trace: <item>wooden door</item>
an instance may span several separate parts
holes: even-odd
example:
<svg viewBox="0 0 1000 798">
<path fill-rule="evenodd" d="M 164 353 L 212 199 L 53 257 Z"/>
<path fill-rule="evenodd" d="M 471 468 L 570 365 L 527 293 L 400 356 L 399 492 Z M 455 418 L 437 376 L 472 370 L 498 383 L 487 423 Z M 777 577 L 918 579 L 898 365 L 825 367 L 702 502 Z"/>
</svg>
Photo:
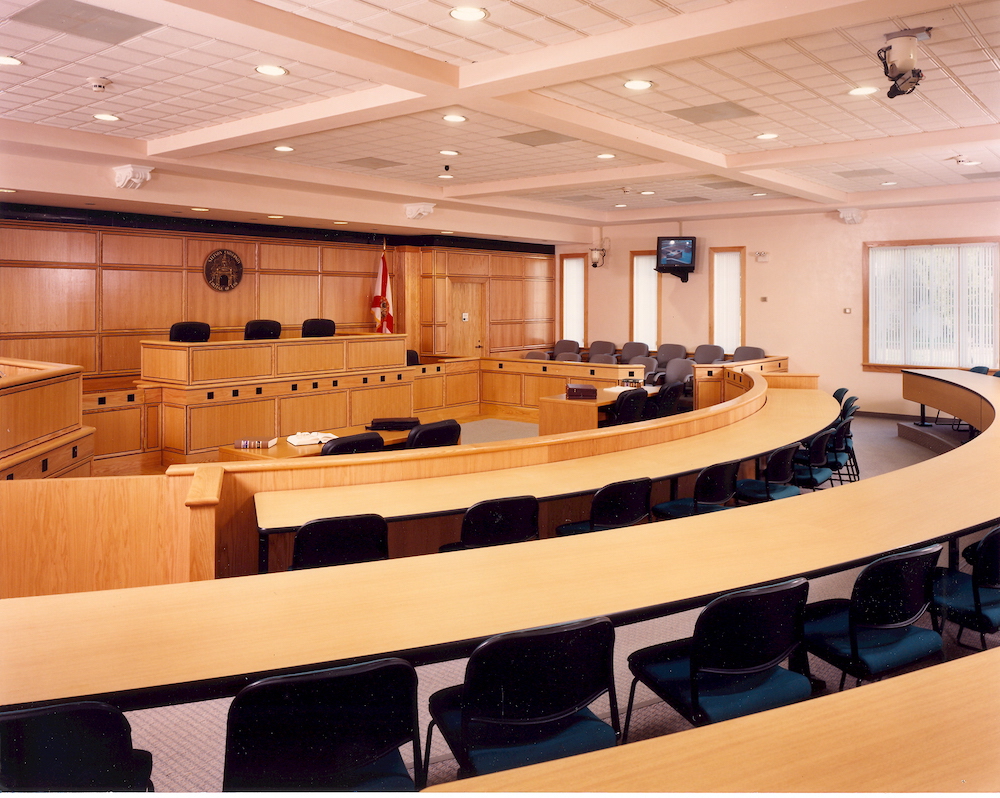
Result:
<svg viewBox="0 0 1000 798">
<path fill-rule="evenodd" d="M 456 280 L 453 277 L 450 281 L 450 306 L 448 310 L 448 354 L 457 357 L 465 356 L 480 357 L 487 355 L 485 305 L 485 283 L 481 281 Z"/>
</svg>

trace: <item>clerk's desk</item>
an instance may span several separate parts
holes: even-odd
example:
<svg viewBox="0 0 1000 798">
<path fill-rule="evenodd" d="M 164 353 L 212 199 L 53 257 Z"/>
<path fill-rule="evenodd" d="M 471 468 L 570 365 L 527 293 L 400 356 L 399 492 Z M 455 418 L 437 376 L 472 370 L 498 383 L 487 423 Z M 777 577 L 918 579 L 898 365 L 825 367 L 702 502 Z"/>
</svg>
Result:
<svg viewBox="0 0 1000 798">
<path fill-rule="evenodd" d="M 952 537 L 961 532 L 985 528 L 1000 516 L 996 488 L 1000 459 L 1000 429 L 984 425 L 982 434 L 959 449 L 902 470 L 802 496 L 683 519 L 513 545 L 328 568 L 107 591 L 0 600 L 0 707 L 100 695 L 127 709 L 231 694 L 259 675 L 403 653 L 417 663 L 446 658 L 496 633 L 602 615 L 621 623 L 707 602 L 714 595 L 744 586 L 832 572 L 872 560 L 883 553 Z M 976 392 L 994 407 L 1000 404 L 1000 379 L 950 370 L 928 378 L 948 381 L 955 391 Z M 822 700 L 805 703 L 824 719 Z"/>
<path fill-rule="evenodd" d="M 637 792 L 894 793 L 995 792 L 1000 790 L 1000 689 L 1000 650 L 994 649 L 854 689 L 790 706 L 601 751 L 429 787 L 430 792 Z"/>
</svg>

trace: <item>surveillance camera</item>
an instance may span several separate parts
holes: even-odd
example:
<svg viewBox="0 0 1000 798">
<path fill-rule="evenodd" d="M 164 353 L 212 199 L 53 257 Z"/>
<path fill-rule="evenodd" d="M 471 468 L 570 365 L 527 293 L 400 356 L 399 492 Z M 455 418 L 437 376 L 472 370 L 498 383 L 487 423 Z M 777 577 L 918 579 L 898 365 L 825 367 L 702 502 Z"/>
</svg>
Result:
<svg viewBox="0 0 1000 798">
<path fill-rule="evenodd" d="M 882 63 L 885 75 L 891 84 L 886 96 L 892 98 L 911 93 L 916 89 L 923 77 L 923 72 L 916 67 L 917 53 L 917 41 L 929 39 L 931 28 L 925 27 L 900 31 L 885 35 L 887 46 L 877 51 L 877 55 Z"/>
<path fill-rule="evenodd" d="M 90 77 L 86 79 L 87 81 L 87 85 L 95 92 L 103 92 L 112 81 L 105 77 Z"/>
</svg>

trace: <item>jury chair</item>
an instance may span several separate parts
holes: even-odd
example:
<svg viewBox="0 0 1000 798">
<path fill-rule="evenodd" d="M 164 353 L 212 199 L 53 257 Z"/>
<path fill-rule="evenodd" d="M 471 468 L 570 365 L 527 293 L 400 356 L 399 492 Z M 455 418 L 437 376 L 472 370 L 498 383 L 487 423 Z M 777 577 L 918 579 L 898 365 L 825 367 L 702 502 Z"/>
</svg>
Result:
<svg viewBox="0 0 1000 798">
<path fill-rule="evenodd" d="M 406 351 L 406 366 L 412 366 L 421 365 L 421 361 L 419 353 L 416 350 L 408 349 Z"/>
<path fill-rule="evenodd" d="M 548 354 L 540 350 L 531 350 L 526 352 L 524 356 L 525 359 L 535 359 L 548 360 Z"/>
<path fill-rule="evenodd" d="M 944 621 L 951 621 L 959 626 L 956 643 L 963 648 L 974 648 L 963 643 L 961 638 L 966 628 L 979 633 L 982 650 L 986 650 L 987 646 L 985 635 L 1000 630 L 1000 527 L 996 527 L 966 551 L 966 559 L 972 563 L 972 574 L 950 568 L 936 568 L 933 574 L 931 611 L 935 629 L 943 630 Z"/>
<path fill-rule="evenodd" d="M 665 417 L 676 413 L 679 401 L 683 392 L 683 383 L 676 381 L 669 383 L 664 382 L 656 393 L 647 396 L 643 409 L 642 419 L 646 420 Z"/>
<path fill-rule="evenodd" d="M 454 418 L 415 426 L 409 430 L 407 438 L 403 445 L 403 449 L 414 449 L 456 445 L 460 442 L 461 426 Z"/>
<path fill-rule="evenodd" d="M 402 659 L 389 658 L 358 664 L 262 679 L 243 688 L 231 703 L 227 723 L 222 790 L 244 792 L 289 791 L 413 791 L 423 783 L 417 713 L 417 675 L 412 665 Z M 399 749 L 411 742 L 417 784 L 410 776 Z"/>
<path fill-rule="evenodd" d="M 504 770 L 616 746 L 620 734 L 613 670 L 614 630 L 610 620 L 603 617 L 493 636 L 474 650 L 467 663 L 464 682 L 431 694 L 429 701 L 431 719 L 426 735 L 425 762 L 429 755 L 434 726 L 438 727 L 457 761 L 459 778 Z M 600 719 L 587 707 L 606 693 L 610 700 L 610 724 Z"/>
<path fill-rule="evenodd" d="M 244 335 L 244 340 L 257 340 L 276 339 L 280 338 L 281 332 L 281 325 L 278 321 L 263 319 L 250 320 L 245 324 Z"/>
<path fill-rule="evenodd" d="M 579 354 L 580 345 L 578 341 L 570 339 L 559 339 L 555 344 L 553 348 L 549 353 L 551 359 L 558 359 L 558 354 L 565 353 Z"/>
<path fill-rule="evenodd" d="M 799 495 L 801 491 L 798 486 L 790 484 L 794 475 L 794 466 L 793 459 L 799 449 L 798 442 L 776 449 L 769 454 L 765 466 L 757 478 L 736 480 L 736 500 L 747 504 L 758 503 Z"/>
<path fill-rule="evenodd" d="M 601 488 L 595 493 L 592 499 L 589 519 L 583 521 L 560 524 L 556 528 L 556 536 L 563 536 L 624 527 L 640 523 L 648 519 L 652 482 L 650 478 L 644 477 L 612 483 Z"/>
<path fill-rule="evenodd" d="M 766 356 L 763 348 L 751 346 L 740 346 L 735 348 L 733 355 L 732 362 L 739 362 L 764 358 Z"/>
<path fill-rule="evenodd" d="M 655 355 L 657 362 L 657 370 L 661 371 L 665 370 L 667 363 L 674 359 L 687 357 L 687 350 L 684 345 L 667 343 L 659 345 Z"/>
<path fill-rule="evenodd" d="M 805 449 L 798 452 L 794 458 L 794 473 L 792 479 L 792 484 L 812 490 L 818 490 L 825 483 L 831 480 L 833 472 L 827 465 L 828 459 L 827 446 L 836 429 L 831 427 L 812 437 L 808 442 Z"/>
<path fill-rule="evenodd" d="M 641 682 L 693 725 L 699 726 L 795 703 L 811 696 L 811 684 L 807 674 L 794 672 L 780 665 L 792 656 L 802 643 L 803 617 L 809 585 L 802 577 L 777 584 L 736 591 L 713 599 L 700 614 L 690 638 L 663 643 L 635 651 L 628 658 L 628 666 L 633 675 L 622 738 L 626 743 L 637 684 Z"/>
<path fill-rule="evenodd" d="M 105 703 L 94 701 L 82 701 L 0 713 L 0 790 L 16 792 L 96 792 L 151 791 L 152 754 L 148 751 L 133 748 L 130 723 L 120 710 Z"/>
<path fill-rule="evenodd" d="M 696 478 L 692 496 L 675 499 L 653 505 L 650 512 L 656 520 L 666 520 L 728 509 L 725 505 L 736 493 L 736 478 L 740 464 L 739 460 L 711 465 L 702 469 Z"/>
<path fill-rule="evenodd" d="M 316 519 L 303 524 L 295 533 L 291 570 L 341 565 L 388 559 L 388 527 L 383 517 L 375 514 L 358 515 Z"/>
<path fill-rule="evenodd" d="M 615 358 L 617 347 L 613 342 L 600 340 L 598 341 L 593 341 L 588 348 L 589 355 L 588 359 L 592 362 L 595 355 L 609 355 Z M 616 357 L 614 362 L 618 362 Z"/>
<path fill-rule="evenodd" d="M 647 344 L 641 342 L 629 341 L 622 345 L 620 360 L 621 363 L 630 363 L 633 357 L 645 357 L 649 355 L 649 348 Z"/>
<path fill-rule="evenodd" d="M 628 365 L 638 366 L 642 366 L 644 370 L 644 378 L 648 376 L 656 370 L 656 361 L 654 357 L 638 355 L 627 361 Z"/>
<path fill-rule="evenodd" d="M 468 508 L 463 516 L 460 541 L 439 546 L 439 552 L 445 552 L 513 543 L 536 539 L 538 535 L 539 502 L 534 496 L 518 496 L 482 501 Z"/>
<path fill-rule="evenodd" d="M 583 357 L 577 352 L 560 352 L 554 356 L 554 360 L 558 361 L 581 362 Z"/>
<path fill-rule="evenodd" d="M 335 438 L 324 444 L 321 450 L 322 456 L 360 453 L 381 451 L 384 447 L 384 441 L 380 434 L 373 431 Z"/>
<path fill-rule="evenodd" d="M 172 324 L 169 333 L 169 340 L 173 342 L 188 342 L 192 343 L 205 342 L 210 339 L 210 325 L 204 322 L 190 321 L 184 321 Z"/>
<path fill-rule="evenodd" d="M 301 337 L 330 337 L 335 335 L 336 325 L 334 320 L 322 318 L 313 318 L 303 321 L 301 333 Z"/>
<path fill-rule="evenodd" d="M 839 690 L 843 689 L 847 675 L 854 676 L 858 685 L 863 681 L 876 681 L 884 676 L 931 657 L 941 657 L 943 652 L 942 640 L 939 632 L 914 625 L 928 609 L 931 599 L 931 574 L 942 548 L 939 543 L 919 549 L 888 555 L 871 563 L 862 570 L 855 581 L 850 599 L 831 599 L 807 605 L 804 621 L 804 650 L 842 670 Z M 805 673 L 808 665 L 801 665 L 797 669 Z"/>
<path fill-rule="evenodd" d="M 613 405 L 606 409 L 606 418 L 598 422 L 598 427 L 604 427 L 636 422 L 642 420 L 643 409 L 647 396 L 645 389 L 638 388 L 626 390 L 619 393 Z"/>
<path fill-rule="evenodd" d="M 696 348 L 691 359 L 696 364 L 711 364 L 723 362 L 725 354 L 723 347 L 718 345 L 702 344 Z"/>
<path fill-rule="evenodd" d="M 673 358 L 667 365 L 663 373 L 663 383 L 668 384 L 675 382 L 681 382 L 683 387 L 682 393 L 678 403 L 683 410 L 690 410 L 693 406 L 693 361 L 686 358 Z"/>
<path fill-rule="evenodd" d="M 589 363 L 602 364 L 618 364 L 617 356 L 610 354 L 591 354 L 588 359 Z"/>
</svg>

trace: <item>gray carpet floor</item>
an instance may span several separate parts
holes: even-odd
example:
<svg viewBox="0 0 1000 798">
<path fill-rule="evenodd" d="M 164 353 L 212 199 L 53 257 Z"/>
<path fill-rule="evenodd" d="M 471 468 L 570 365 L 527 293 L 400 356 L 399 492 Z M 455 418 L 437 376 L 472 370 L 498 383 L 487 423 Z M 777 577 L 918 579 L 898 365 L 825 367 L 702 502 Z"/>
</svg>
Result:
<svg viewBox="0 0 1000 798">
<path fill-rule="evenodd" d="M 216 792 L 221 791 L 226 719 L 230 698 L 126 713 L 132 726 L 135 746 L 153 752 L 153 782 L 158 792 Z M 930 458 L 930 451 L 896 436 L 896 419 L 856 417 L 853 429 L 863 479 Z M 616 632 L 616 658 L 617 690 L 620 715 L 624 716 L 630 684 L 626 662 L 628 653 L 655 643 L 690 635 L 698 610 L 619 628 Z M 640 685 L 629 741 L 678 732 L 691 727 L 687 722 Z M 465 660 L 458 660 L 418 668 L 422 739 L 427 725 L 426 700 L 433 691 L 462 682 Z M 463 444 L 537 435 L 537 425 L 510 421 L 486 420 L 463 423 Z M 456 779 L 456 764 L 439 734 L 434 734 L 428 783 L 433 784 Z M 811 585 L 810 599 L 849 595 L 856 570 L 815 580 Z M 829 689 L 836 690 L 840 672 L 811 657 L 812 674 L 826 681 Z M 949 626 L 945 637 L 950 659 L 970 653 L 953 645 L 954 628 Z M 606 698 L 593 707 L 598 716 L 610 717 L 609 704 Z"/>
</svg>

